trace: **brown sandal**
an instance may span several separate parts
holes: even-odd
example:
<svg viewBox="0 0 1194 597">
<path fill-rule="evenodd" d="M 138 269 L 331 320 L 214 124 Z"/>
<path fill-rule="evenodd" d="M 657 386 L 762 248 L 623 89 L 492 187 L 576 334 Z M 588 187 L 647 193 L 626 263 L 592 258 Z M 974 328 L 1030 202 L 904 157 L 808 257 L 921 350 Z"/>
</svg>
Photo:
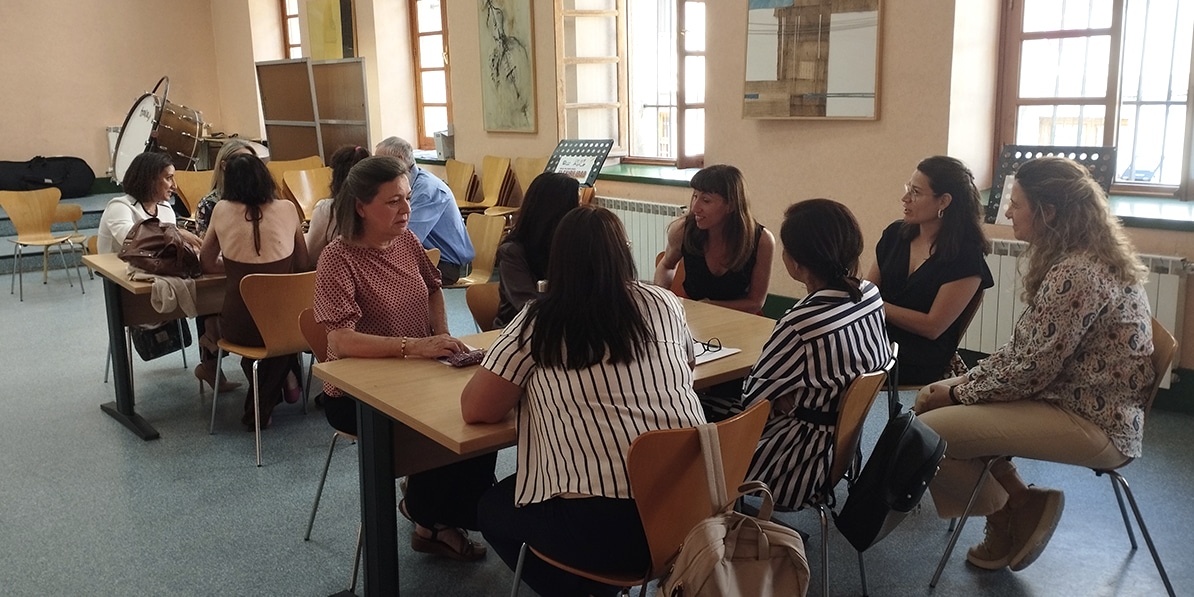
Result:
<svg viewBox="0 0 1194 597">
<path fill-rule="evenodd" d="M 412 532 L 411 541 L 411 546 L 414 551 L 442 556 L 461 561 L 475 561 L 485 557 L 488 549 L 484 544 L 472 541 L 464 529 L 445 527 L 431 529 L 432 536 L 429 538 L 420 536 L 416 531 Z M 464 547 L 459 551 L 452 545 L 438 538 L 439 534 L 445 531 L 459 533 L 464 540 Z"/>
</svg>

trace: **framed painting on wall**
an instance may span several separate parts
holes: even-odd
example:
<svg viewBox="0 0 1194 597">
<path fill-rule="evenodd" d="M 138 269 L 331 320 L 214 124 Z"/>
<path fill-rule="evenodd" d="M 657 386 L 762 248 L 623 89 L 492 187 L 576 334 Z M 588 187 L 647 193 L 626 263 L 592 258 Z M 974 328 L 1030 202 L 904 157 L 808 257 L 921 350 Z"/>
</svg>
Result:
<svg viewBox="0 0 1194 597">
<path fill-rule="evenodd" d="M 533 25 L 531 0 L 479 0 L 479 42 L 482 68 L 481 83 L 484 129 L 490 132 L 514 132 L 537 133 L 533 48 Z"/>
</svg>

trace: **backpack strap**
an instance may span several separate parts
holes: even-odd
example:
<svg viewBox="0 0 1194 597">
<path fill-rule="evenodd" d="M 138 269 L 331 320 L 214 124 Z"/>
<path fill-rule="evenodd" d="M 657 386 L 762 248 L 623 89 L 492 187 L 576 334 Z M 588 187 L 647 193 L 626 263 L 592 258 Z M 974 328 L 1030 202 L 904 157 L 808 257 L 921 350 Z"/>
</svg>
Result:
<svg viewBox="0 0 1194 597">
<path fill-rule="evenodd" d="M 718 431 L 715 423 L 707 423 L 697 426 L 702 452 L 704 459 L 709 496 L 714 509 L 710 514 L 715 514 L 723 510 L 722 506 L 729 501 L 727 493 Z"/>
</svg>

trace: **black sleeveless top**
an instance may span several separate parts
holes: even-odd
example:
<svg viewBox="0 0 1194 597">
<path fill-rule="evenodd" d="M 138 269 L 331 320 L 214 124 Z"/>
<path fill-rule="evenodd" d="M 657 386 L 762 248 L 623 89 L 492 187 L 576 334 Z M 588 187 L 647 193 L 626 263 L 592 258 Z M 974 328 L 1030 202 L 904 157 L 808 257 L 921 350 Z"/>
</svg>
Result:
<svg viewBox="0 0 1194 597">
<path fill-rule="evenodd" d="M 683 287 L 689 298 L 696 300 L 710 299 L 715 300 L 734 300 L 743 298 L 749 293 L 751 280 L 757 259 L 757 251 L 764 226 L 756 223 L 755 234 L 755 249 L 741 269 L 728 271 L 720 276 L 713 275 L 707 265 L 704 254 L 690 254 L 681 245 L 681 251 L 685 272 Z"/>
</svg>

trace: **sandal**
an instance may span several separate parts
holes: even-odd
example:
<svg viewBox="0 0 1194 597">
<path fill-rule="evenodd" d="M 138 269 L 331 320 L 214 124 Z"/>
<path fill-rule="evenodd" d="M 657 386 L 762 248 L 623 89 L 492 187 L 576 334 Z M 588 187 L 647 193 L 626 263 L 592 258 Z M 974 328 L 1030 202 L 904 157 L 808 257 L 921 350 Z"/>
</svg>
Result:
<svg viewBox="0 0 1194 597">
<path fill-rule="evenodd" d="M 472 541 L 464 529 L 445 527 L 431 529 L 431 538 L 423 537 L 414 531 L 411 537 L 411 546 L 414 551 L 442 556 L 460 561 L 476 561 L 486 556 L 487 549 L 484 544 Z M 445 531 L 457 533 L 464 539 L 464 547 L 459 551 L 452 545 L 438 538 L 439 534 Z"/>
</svg>

